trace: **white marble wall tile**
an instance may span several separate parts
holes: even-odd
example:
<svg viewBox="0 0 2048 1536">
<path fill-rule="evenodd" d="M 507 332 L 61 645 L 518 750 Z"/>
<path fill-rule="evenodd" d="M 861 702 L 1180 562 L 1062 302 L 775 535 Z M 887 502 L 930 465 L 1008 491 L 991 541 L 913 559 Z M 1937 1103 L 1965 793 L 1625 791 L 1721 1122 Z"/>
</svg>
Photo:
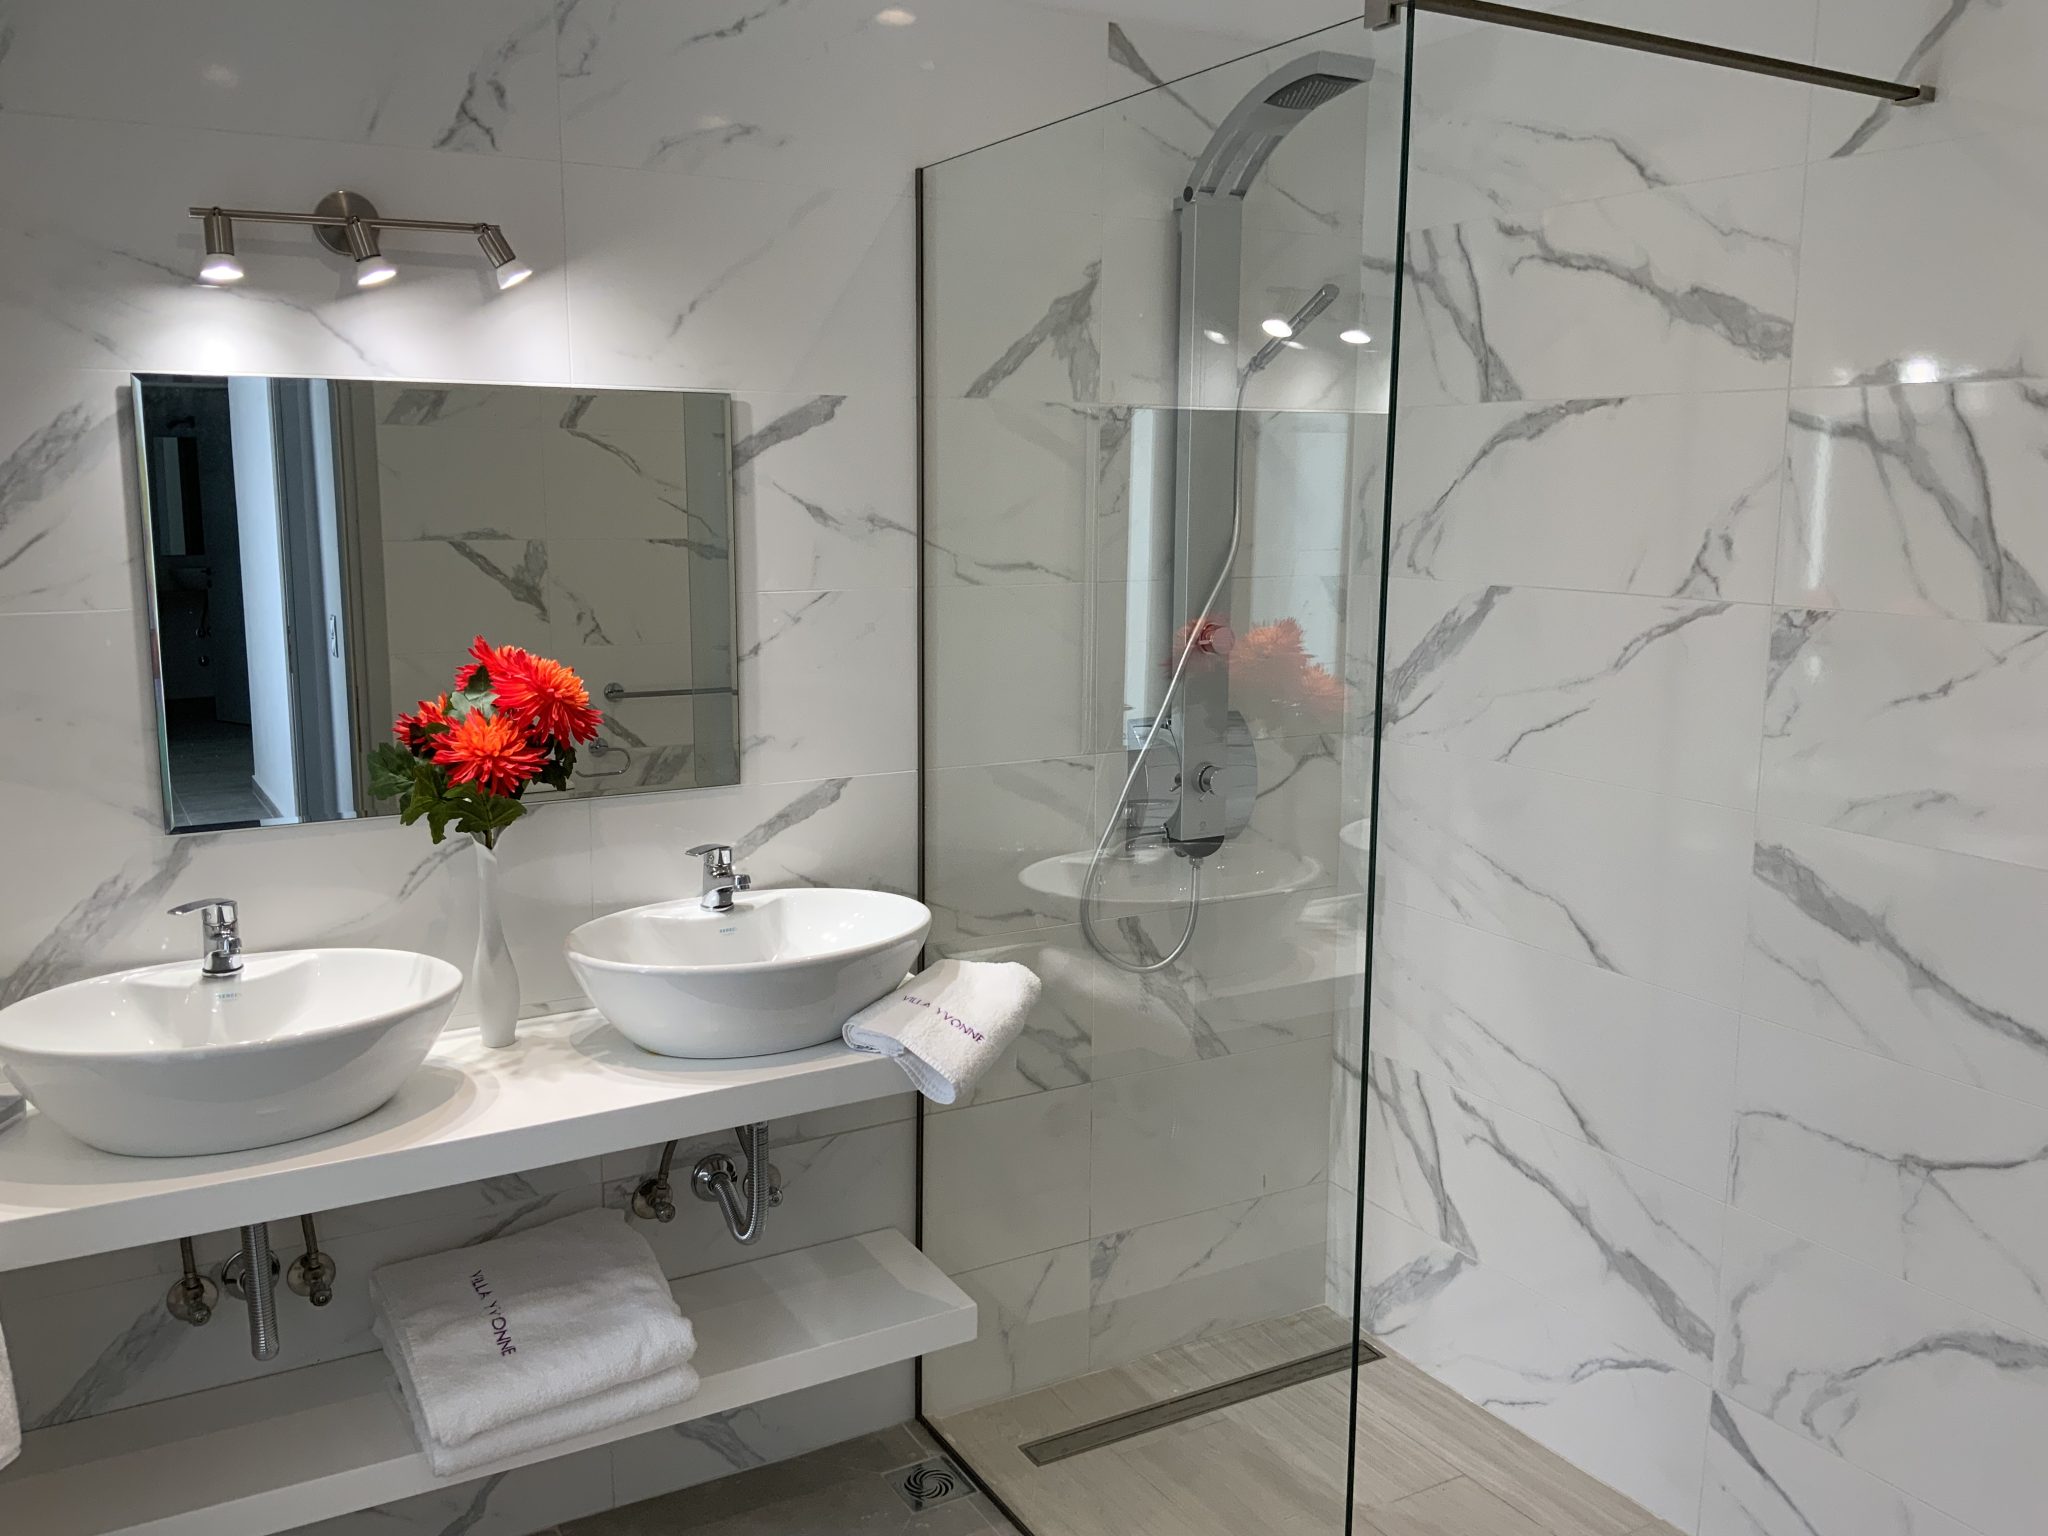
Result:
<svg viewBox="0 0 2048 1536">
<path fill-rule="evenodd" d="M 912 1369 L 907 1363 L 877 1369 L 630 1439 L 611 1445 L 613 1505 L 626 1505 L 811 1451 L 906 1421 L 914 1412 Z"/>
<path fill-rule="evenodd" d="M 1313 1040 L 1245 1054 L 1224 1056 L 1096 1083 L 1092 1089 L 1092 1144 L 1085 1150 L 1092 1171 L 1088 1201 L 1090 1231 L 1101 1236 L 1320 1181 L 1326 1167 L 1322 1107 L 1329 1092 L 1329 1054 L 1326 1042 Z"/>
<path fill-rule="evenodd" d="M 952 1277 L 978 1304 L 978 1336 L 974 1341 L 925 1356 L 923 1363 L 923 1397 L 926 1413 L 948 1414 L 1082 1375 L 1090 1369 L 1089 1348 L 1090 1247 L 1078 1244 L 1026 1256 Z"/>
<path fill-rule="evenodd" d="M 789 394 L 905 392 L 912 365 L 914 224 L 909 202 L 844 188 L 775 184 L 704 175 L 668 175 L 569 164 L 561 174 L 569 230 L 569 291 L 576 322 L 572 361 L 575 382 L 611 386 L 678 387 Z"/>
<path fill-rule="evenodd" d="M 1482 1265 L 1533 1289 L 1666 1366 L 1707 1380 L 1715 1353 L 1715 1298 L 1724 1208 L 1719 1202 L 1429 1076 L 1375 1057 L 1368 1080 L 1366 1198 L 1438 1237 Z"/>
<path fill-rule="evenodd" d="M 548 0 L 445 0 L 427 8 L 397 0 L 372 0 L 347 12 L 240 0 L 209 8 L 203 21 L 145 0 L 84 0 L 80 3 L 20 7 L 8 16 L 9 47 L 0 63 L 0 110 L 362 143 L 551 159 L 558 155 L 553 7 Z"/>
<path fill-rule="evenodd" d="M 1396 571 L 1465 584 L 1487 582 L 1751 602 L 1771 599 L 1785 428 L 1784 396 L 1776 392 L 1732 392 L 1440 408 L 1409 412 L 1401 418 L 1395 478 Z"/>
<path fill-rule="evenodd" d="M 1814 92 L 1809 157 L 1815 161 L 1963 137 L 1978 132 L 2044 126 L 2037 86 L 2037 63 L 2048 49 L 2048 32 L 2038 8 L 1973 0 L 1821 0 L 1815 57 L 1835 67 L 1905 81 L 1934 84 L 1940 93 L 1935 101 L 1906 108 L 1828 92 Z"/>
<path fill-rule="evenodd" d="M 960 1100 L 963 1106 L 1073 1086 L 1090 1080 L 1093 1072 L 1093 1040 L 1105 993 L 1114 993 L 1103 965 L 1086 947 L 1078 928 L 1059 928 L 992 941 L 961 936 L 951 940 L 934 940 L 929 947 L 933 956 L 998 962 L 1013 961 L 1028 966 L 1041 982 L 1041 992 L 1017 1040 Z M 933 1105 L 930 1114 L 947 1113 L 944 1107 Z"/>
<path fill-rule="evenodd" d="M 1380 877 L 1386 898 L 1606 970 L 1732 1007 L 1739 999 L 1753 827 L 1750 812 L 1418 747 L 1389 747 L 1381 781 Z M 1362 820 L 1348 825 L 1346 838 L 1361 843 L 1369 828 Z"/>
<path fill-rule="evenodd" d="M 1374 1052 L 1523 1114 L 1551 1129 L 1720 1199 L 1726 1192 L 1738 1028 L 1736 1014 L 1391 903 L 1382 910 L 1372 1023 Z"/>
<path fill-rule="evenodd" d="M 1179 226 L 1153 208 L 1150 218 L 1113 214 L 1103 219 L 1100 336 L 1101 355 L 1100 399 L 1132 406 L 1169 410 L 1177 403 Z"/>
<path fill-rule="evenodd" d="M 2035 514 L 2044 490 L 2043 450 L 2048 447 L 2048 391 L 2022 381 L 1978 384 L 1897 384 L 1859 389 L 1799 391 L 1792 394 L 1789 442 L 1792 476 L 1781 545 L 1776 596 L 1780 603 L 2034 624 L 2048 623 L 2048 526 Z"/>
<path fill-rule="evenodd" d="M 1199 1338 L 1318 1305 L 1324 1292 L 1327 1197 L 1320 1183 L 1314 1183 L 1094 1239 L 1090 1252 L 1089 1366 L 1100 1369 Z"/>
<path fill-rule="evenodd" d="M 1409 226 L 1420 230 L 1485 215 L 1529 216 L 1561 204 L 1796 164 L 1805 158 L 1809 93 L 1796 85 L 1492 26 L 1459 30 L 1438 17 L 1419 17 Z M 1608 4 L 1539 5 L 1599 21 L 1792 59 L 1811 57 L 1816 0 L 1741 0 L 1706 6 L 1695 0 L 1617 0 Z"/>
<path fill-rule="evenodd" d="M 2048 1109 L 1962 1085 L 1813 1036 L 1747 1020 L 1743 1032 L 1730 1197 L 1737 1208 L 2036 1334 L 2048 1336 L 2048 1235 L 2038 1217 L 2048 1194 Z"/>
<path fill-rule="evenodd" d="M 1769 614 L 1762 607 L 1490 586 L 1481 590 L 1403 578 L 1393 583 L 1388 606 L 1387 737 L 1398 745 L 1435 745 L 1460 756 L 1508 762 L 1732 806 L 1748 805 L 1757 790 L 1753 724 L 1760 712 Z"/>
<path fill-rule="evenodd" d="M 560 379 L 568 363 L 560 169 L 546 162 L 298 141 L 287 156 L 261 136 L 0 114 L 0 200 L 11 212 L 0 238 L 0 340 L 18 371 L 82 368 L 178 372 L 488 377 L 505 382 Z M 406 212 L 460 208 L 499 222 L 537 276 L 502 294 L 479 258 L 439 237 L 390 233 L 384 243 L 402 278 L 373 292 L 355 288 L 349 262 L 297 230 L 243 230 L 237 246 L 252 277 L 234 288 L 208 287 L 193 279 L 203 242 L 187 208 L 198 201 L 299 209 L 335 185 L 373 188 L 379 205 Z"/>
<path fill-rule="evenodd" d="M 1100 831 L 1095 812 L 1097 767 L 1094 758 L 1068 758 L 932 770 L 926 784 L 926 899 L 934 910 L 934 940 L 949 942 L 1069 925 L 1078 917 L 1081 866 L 1075 862 L 1093 848 Z"/>
<path fill-rule="evenodd" d="M 1531 219 L 1497 218 L 1419 231 L 1410 236 L 1403 341 L 1403 399 L 1408 405 L 1514 400 L 1556 400 L 1668 392 L 1778 388 L 1788 382 L 1793 354 L 1793 313 L 1799 248 L 1802 172 L 1792 168 L 1564 205 Z"/>
<path fill-rule="evenodd" d="M 594 916 L 591 858 L 592 804 L 588 801 L 535 807 L 502 839 L 498 849 L 501 883 L 501 915 L 518 970 L 522 1013 L 535 1015 L 584 1004 L 583 993 L 563 954 L 563 939 L 571 929 Z"/>
<path fill-rule="evenodd" d="M 940 399 L 930 402 L 926 486 L 926 582 L 932 585 L 1006 585 L 1080 581 L 1089 578 L 1091 495 L 1095 480 L 1091 414 L 1076 404 L 996 399 Z"/>
<path fill-rule="evenodd" d="M 272 1362 L 256 1363 L 248 1356 L 245 1318 L 237 1305 L 224 1304 L 211 1325 L 199 1330 L 172 1319 L 164 1308 L 165 1280 L 161 1273 L 44 1296 L 27 1309 L 10 1308 L 9 1333 L 17 1393 L 26 1425 L 43 1426 L 375 1350 L 366 1278 L 381 1265 L 475 1243 L 597 1206 L 597 1185 L 540 1189 L 531 1198 L 416 1223 L 321 1237 L 338 1268 L 334 1299 L 327 1308 L 314 1309 L 280 1292 L 281 1354 Z M 234 1247 L 231 1234 L 209 1234 L 199 1247 L 202 1265 L 217 1265 Z M 282 1255 L 295 1255 L 302 1247 L 296 1221 L 273 1223 L 273 1244 Z"/>
<path fill-rule="evenodd" d="M 130 380 L 120 372 L 56 372 L 34 387 L 22 380 L 0 406 L 0 613 L 128 609 L 136 602 L 139 589 L 139 535 L 133 530 L 125 481 L 130 475 Z"/>
<path fill-rule="evenodd" d="M 2036 940 L 2048 922 L 2048 872 L 1787 822 L 1767 821 L 1760 826 L 1754 858 L 1748 958 L 1743 968 L 1743 1011 L 1963 1082 L 2048 1107 L 2048 962 Z"/>
<path fill-rule="evenodd" d="M 2048 1474 L 2038 1450 L 2048 1429 L 2048 1343 L 1925 1290 L 1903 1283 L 1760 1221 L 1732 1216 L 1724 1270 L 1719 1389 L 1725 1395 L 1987 1536 L 2032 1536 L 2048 1495 Z"/>
<path fill-rule="evenodd" d="M 716 1150 L 738 1158 L 737 1140 L 729 1132 L 694 1139 L 678 1145 L 672 1171 L 677 1211 L 672 1223 L 646 1222 L 630 1216 L 633 1192 L 659 1168 L 660 1148 L 645 1148 L 636 1159 L 609 1158 L 603 1200 L 647 1238 L 668 1277 L 677 1278 L 890 1227 L 909 1233 L 915 1226 L 916 1126 L 911 1120 L 897 1120 L 804 1140 L 788 1121 L 771 1124 L 771 1162 L 780 1173 L 784 1199 L 770 1214 L 758 1243 L 742 1249 L 729 1235 L 718 1206 L 686 1196 L 682 1186 L 699 1159 Z"/>
<path fill-rule="evenodd" d="M 1812 386 L 2024 376 L 2048 371 L 2048 301 L 2033 278 L 2048 250 L 2048 235 L 2031 213 L 2042 197 L 2047 130 L 1981 136 L 1815 163 L 1809 176 L 1794 384 Z"/>
<path fill-rule="evenodd" d="M 739 623 L 739 671 L 742 773 L 755 782 L 795 781 L 831 773 L 869 774 L 915 770 L 917 766 L 917 699 L 909 687 L 848 688 L 849 676 L 900 679 L 910 675 L 916 653 L 917 604 L 915 590 L 877 588 L 847 592 L 764 594 L 741 608 Z"/>
<path fill-rule="evenodd" d="M 2033 767 L 2043 726 L 2043 679 L 2048 676 L 2048 630 L 1873 614 L 1781 609 L 1774 617 L 1758 808 L 1765 814 L 2048 868 L 2048 824 Z"/>
<path fill-rule="evenodd" d="M 735 0 L 678 10 L 654 0 L 575 0 L 561 15 L 562 153 L 571 161 L 763 180 L 906 190 L 912 168 L 1082 110 L 1114 93 L 1102 81 L 1105 22 L 1100 14 L 988 0 L 936 0 L 913 12 L 913 25 L 879 25 L 867 0 L 839 0 L 766 10 Z"/>
<path fill-rule="evenodd" d="M 924 1247 L 928 1255 L 951 1274 L 979 1270 L 1004 1261 L 1085 1241 L 1089 1235 L 1091 1088 L 1078 1086 L 971 1106 L 925 1119 Z"/>
<path fill-rule="evenodd" d="M 1026 200 L 994 202 L 941 196 L 929 201 L 925 223 L 926 381 L 930 394 L 947 398 L 983 399 L 998 396 L 1032 401 L 1091 402 L 1098 398 L 1100 375 L 1099 295 L 1102 259 L 1102 225 L 1096 217 L 1037 206 Z"/>
<path fill-rule="evenodd" d="M 1700 1509 L 1699 1536 L 1971 1536 L 1969 1529 L 1738 1403 L 1717 1395 L 1710 1413 L 1705 1482 Z"/>
<path fill-rule="evenodd" d="M 701 860 L 688 856 L 687 848 L 712 840 L 733 846 L 740 864 L 763 887 L 799 884 L 865 886 L 907 892 L 916 885 L 915 809 L 916 775 L 904 773 L 781 784 L 748 784 L 699 790 L 685 796 L 638 796 L 593 803 L 593 894 L 598 912 L 695 895 L 701 888 Z"/>
<path fill-rule="evenodd" d="M 1701 1486 L 1701 1441 L 1712 1392 L 1705 1383 L 1508 1279 L 1496 1266 L 1482 1265 L 1376 1206 L 1367 1204 L 1360 1328 L 1461 1393 L 1667 1520 L 1690 1530 L 1697 1515 Z"/>
<path fill-rule="evenodd" d="M 1075 583 L 1002 587 L 939 587 L 926 590 L 925 601 L 929 694 L 946 702 L 929 717 L 928 759 L 936 767 L 949 767 L 1076 756 L 1083 750 L 1088 678 L 1087 591 Z"/>
<path fill-rule="evenodd" d="M 733 453 L 739 582 L 752 591 L 802 591 L 914 585 L 916 497 L 912 406 L 907 396 L 865 395 L 745 395 L 735 400 Z"/>
</svg>

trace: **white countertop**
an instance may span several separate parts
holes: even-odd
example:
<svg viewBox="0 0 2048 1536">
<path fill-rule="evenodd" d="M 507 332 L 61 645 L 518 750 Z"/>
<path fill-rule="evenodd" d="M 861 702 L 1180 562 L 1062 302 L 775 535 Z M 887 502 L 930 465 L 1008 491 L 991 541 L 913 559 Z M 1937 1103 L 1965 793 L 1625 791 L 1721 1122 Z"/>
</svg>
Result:
<svg viewBox="0 0 2048 1536">
<path fill-rule="evenodd" d="M 0 1134 L 0 1272 L 421 1191 L 910 1091 L 906 1075 L 892 1060 L 856 1054 L 837 1042 L 781 1055 L 716 1062 L 651 1056 L 626 1041 L 593 1011 L 523 1021 L 515 1046 L 488 1050 L 469 1029 L 444 1036 L 423 1066 L 387 1105 L 353 1125 L 283 1146 L 188 1158 L 132 1158 L 89 1149 L 35 1113 Z"/>
</svg>

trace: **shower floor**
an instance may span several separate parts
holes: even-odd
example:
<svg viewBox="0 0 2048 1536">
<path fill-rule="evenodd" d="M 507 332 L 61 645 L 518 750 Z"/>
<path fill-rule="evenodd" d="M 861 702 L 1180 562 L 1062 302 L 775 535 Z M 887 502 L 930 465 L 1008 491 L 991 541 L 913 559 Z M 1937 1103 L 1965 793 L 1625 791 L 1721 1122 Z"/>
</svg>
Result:
<svg viewBox="0 0 2048 1536">
<path fill-rule="evenodd" d="M 1348 1369 L 1040 1467 L 1018 1449 L 1026 1443 L 1346 1342 L 1346 1323 L 1336 1313 L 1321 1308 L 1168 1350 L 1134 1362 L 933 1421 L 971 1468 L 1037 1536 L 1329 1536 L 1341 1530 L 1351 1377 Z M 1678 1536 L 1674 1529 L 1391 1354 L 1362 1371 L 1358 1435 L 1358 1536 Z"/>
</svg>

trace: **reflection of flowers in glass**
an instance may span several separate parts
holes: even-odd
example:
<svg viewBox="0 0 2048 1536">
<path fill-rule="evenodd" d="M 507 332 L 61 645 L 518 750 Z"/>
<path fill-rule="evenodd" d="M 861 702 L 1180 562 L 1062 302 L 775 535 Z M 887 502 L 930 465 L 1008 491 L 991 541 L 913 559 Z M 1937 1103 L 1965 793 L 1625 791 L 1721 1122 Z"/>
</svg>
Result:
<svg viewBox="0 0 2048 1536">
<path fill-rule="evenodd" d="M 1346 701 L 1342 682 L 1307 653 L 1301 624 L 1291 617 L 1254 627 L 1240 637 L 1214 618 L 1184 627 L 1177 639 L 1171 667 L 1191 642 L 1196 652 L 1188 661 L 1188 674 L 1199 675 L 1227 667 L 1233 706 L 1267 729 L 1282 734 L 1316 734 L 1339 727 Z"/>
</svg>

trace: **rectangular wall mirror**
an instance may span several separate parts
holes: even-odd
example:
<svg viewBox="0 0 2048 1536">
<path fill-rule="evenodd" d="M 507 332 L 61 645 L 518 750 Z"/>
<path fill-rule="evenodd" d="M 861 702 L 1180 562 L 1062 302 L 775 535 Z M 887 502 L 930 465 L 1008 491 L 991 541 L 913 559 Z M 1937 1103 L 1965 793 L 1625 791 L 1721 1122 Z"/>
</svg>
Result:
<svg viewBox="0 0 2048 1536">
<path fill-rule="evenodd" d="M 444 692 L 475 635 L 554 657 L 579 672 L 605 719 L 599 739 L 581 750 L 569 790 L 533 789 L 529 801 L 736 783 L 739 777 L 729 396 L 720 394 L 253 377 L 143 375 L 134 382 L 167 829 L 179 831 L 323 821 L 395 812 L 367 797 L 363 761 L 399 712 Z"/>
</svg>

